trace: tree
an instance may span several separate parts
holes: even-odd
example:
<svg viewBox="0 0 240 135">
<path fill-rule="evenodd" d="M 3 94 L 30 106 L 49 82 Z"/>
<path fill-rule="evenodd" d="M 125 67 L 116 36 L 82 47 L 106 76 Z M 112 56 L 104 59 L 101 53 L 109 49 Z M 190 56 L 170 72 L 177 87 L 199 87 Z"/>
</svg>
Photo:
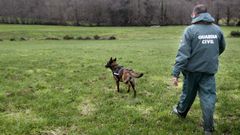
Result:
<svg viewBox="0 0 240 135">
<path fill-rule="evenodd" d="M 225 21 L 227 25 L 240 25 L 240 0 L 232 0 L 228 1 L 224 0 L 0 0 L 0 23 L 46 24 L 76 25 L 111 25 L 118 26 L 139 25 L 143 25 L 147 26 L 152 25 L 169 25 L 190 24 L 190 16 L 191 12 L 194 5 L 202 3 L 207 5 L 211 14 L 215 17 L 217 24 Z"/>
</svg>

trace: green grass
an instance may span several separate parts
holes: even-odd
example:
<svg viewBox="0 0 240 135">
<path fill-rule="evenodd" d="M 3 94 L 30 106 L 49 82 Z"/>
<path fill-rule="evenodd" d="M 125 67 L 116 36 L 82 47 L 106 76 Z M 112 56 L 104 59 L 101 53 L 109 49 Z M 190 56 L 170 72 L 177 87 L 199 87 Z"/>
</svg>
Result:
<svg viewBox="0 0 240 135">
<path fill-rule="evenodd" d="M 177 102 L 181 92 L 181 87 L 176 88 L 172 86 L 170 82 L 171 78 L 170 74 L 174 63 L 176 53 L 180 39 L 185 26 L 153 27 L 80 27 L 44 26 L 5 25 L 0 25 L 0 38 L 5 40 L 0 42 L 0 134 L 46 134 L 50 135 L 55 134 L 99 134 L 103 135 L 108 134 L 137 134 L 162 134 L 202 134 L 201 117 L 201 111 L 199 103 L 199 99 L 196 100 L 188 116 L 185 120 L 179 119 L 170 114 L 172 108 Z M 216 134 L 240 134 L 240 111 L 239 107 L 240 99 L 240 38 L 229 38 L 228 35 L 231 30 L 240 30 L 240 27 L 223 27 L 228 46 L 226 51 L 220 58 L 220 69 L 217 75 L 217 93 L 218 97 L 216 107 L 215 119 L 216 123 Z M 121 93 L 117 93 L 114 81 L 110 71 L 103 67 L 111 56 L 117 57 L 120 64 L 146 74 L 142 78 L 137 81 L 137 98 L 133 98 L 133 92 L 127 93 L 127 87 L 123 85 L 120 86 Z M 108 36 L 115 35 L 118 40 L 111 41 L 105 40 L 97 41 L 93 40 L 89 41 L 80 41 L 74 40 L 66 41 L 62 40 L 58 41 L 47 41 L 42 39 L 49 36 L 62 37 L 65 35 L 78 36 L 93 36 L 97 34 L 103 36 Z M 13 38 L 28 37 L 30 41 L 8 41 Z"/>
</svg>

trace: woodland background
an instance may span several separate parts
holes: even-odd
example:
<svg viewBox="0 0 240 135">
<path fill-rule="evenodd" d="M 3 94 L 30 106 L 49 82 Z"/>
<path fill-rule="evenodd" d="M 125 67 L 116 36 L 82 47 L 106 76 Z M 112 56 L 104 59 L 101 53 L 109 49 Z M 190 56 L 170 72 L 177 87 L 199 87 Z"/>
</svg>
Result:
<svg viewBox="0 0 240 135">
<path fill-rule="evenodd" d="M 139 26 L 162 25 L 182 25 L 189 24 L 191 19 L 190 16 L 193 6 L 197 4 L 202 3 L 207 5 L 211 14 L 215 17 L 217 24 L 226 25 L 240 25 L 240 0 L 0 0 L 0 23 L 15 24 L 35 24 L 58 25 L 90 26 Z"/>
</svg>

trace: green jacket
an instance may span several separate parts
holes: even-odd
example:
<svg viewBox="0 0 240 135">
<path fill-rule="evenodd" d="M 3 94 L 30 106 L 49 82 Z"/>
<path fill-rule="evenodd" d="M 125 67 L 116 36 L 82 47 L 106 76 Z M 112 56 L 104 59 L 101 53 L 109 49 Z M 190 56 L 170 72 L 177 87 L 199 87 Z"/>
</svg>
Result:
<svg viewBox="0 0 240 135">
<path fill-rule="evenodd" d="M 176 58 L 176 62 L 172 73 L 173 76 L 178 77 L 180 73 L 180 72 L 185 70 L 191 72 L 201 72 L 205 73 L 214 74 L 217 72 L 218 68 L 218 58 L 221 53 L 225 50 L 225 42 L 223 34 L 221 30 L 217 25 L 213 24 L 214 20 L 214 18 L 208 13 L 201 13 L 201 14 L 192 20 L 192 25 L 188 26 L 185 30 L 180 44 Z M 199 22 L 208 22 L 211 24 L 197 23 Z"/>
</svg>

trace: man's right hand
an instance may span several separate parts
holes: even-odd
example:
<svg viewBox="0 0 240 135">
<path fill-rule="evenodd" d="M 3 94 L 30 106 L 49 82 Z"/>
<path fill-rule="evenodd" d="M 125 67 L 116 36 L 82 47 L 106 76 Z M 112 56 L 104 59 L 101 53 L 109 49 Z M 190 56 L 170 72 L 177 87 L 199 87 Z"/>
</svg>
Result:
<svg viewBox="0 0 240 135">
<path fill-rule="evenodd" d="M 172 82 L 174 86 L 178 86 L 178 78 L 177 77 L 173 77 L 172 80 Z"/>
</svg>

